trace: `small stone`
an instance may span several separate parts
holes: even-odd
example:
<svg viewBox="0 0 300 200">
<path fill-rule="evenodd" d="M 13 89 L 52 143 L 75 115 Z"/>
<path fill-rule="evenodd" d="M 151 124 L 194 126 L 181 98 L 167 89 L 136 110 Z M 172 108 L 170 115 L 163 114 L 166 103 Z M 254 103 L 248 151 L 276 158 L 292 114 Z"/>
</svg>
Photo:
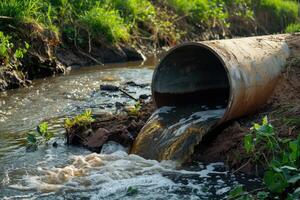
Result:
<svg viewBox="0 0 300 200">
<path fill-rule="evenodd" d="M 139 96 L 139 99 L 141 99 L 145 100 L 149 98 L 151 96 L 149 95 L 143 94 Z"/>
<path fill-rule="evenodd" d="M 57 148 L 58 147 L 58 143 L 56 141 L 51 145 L 55 148 Z"/>
<path fill-rule="evenodd" d="M 92 136 L 87 137 L 85 143 L 84 141 L 84 145 L 85 145 L 90 148 L 98 148 L 102 146 L 107 140 L 110 133 L 107 129 L 101 128 L 100 127 L 97 131 L 92 134 L 90 135 Z"/>
<path fill-rule="evenodd" d="M 114 85 L 100 85 L 100 89 L 104 91 L 109 91 L 114 92 L 119 90 L 119 87 Z"/>
</svg>

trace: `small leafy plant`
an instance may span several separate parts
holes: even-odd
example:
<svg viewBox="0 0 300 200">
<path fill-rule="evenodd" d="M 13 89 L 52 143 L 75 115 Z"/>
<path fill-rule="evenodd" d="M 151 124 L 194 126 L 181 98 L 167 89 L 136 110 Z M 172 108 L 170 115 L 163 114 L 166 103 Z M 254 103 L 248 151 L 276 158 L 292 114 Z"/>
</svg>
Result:
<svg viewBox="0 0 300 200">
<path fill-rule="evenodd" d="M 142 107 L 141 103 L 139 102 L 141 101 L 137 101 L 134 105 L 134 106 L 129 107 L 127 111 L 129 115 L 138 115 L 140 111 L 140 110 Z"/>
<path fill-rule="evenodd" d="M 30 146 L 38 146 L 38 145 L 47 143 L 50 139 L 54 137 L 54 134 L 48 130 L 48 123 L 46 122 L 44 122 L 37 126 L 37 127 L 35 131 L 33 132 L 27 133 L 27 142 L 29 145 Z"/>
<path fill-rule="evenodd" d="M 133 196 L 137 194 L 138 193 L 138 189 L 131 186 L 129 187 L 128 188 L 126 194 L 128 196 Z"/>
<path fill-rule="evenodd" d="M 90 110 L 86 110 L 85 112 L 74 117 L 73 119 L 67 118 L 65 121 L 64 127 L 68 130 L 76 126 L 85 127 L 90 126 L 93 121 L 94 123 L 94 120 L 92 116 L 92 111 Z"/>
<path fill-rule="evenodd" d="M 299 189 L 300 181 L 300 133 L 296 139 L 281 139 L 276 133 L 272 125 L 268 122 L 268 118 L 264 116 L 262 124 L 254 124 L 251 130 L 251 132 L 244 137 L 244 147 L 246 152 L 250 155 L 254 162 L 267 166 L 263 178 L 263 182 L 266 188 L 262 188 L 258 193 L 254 194 L 244 191 L 242 186 L 238 186 L 231 191 L 229 195 L 229 199 L 268 199 L 272 198 L 292 200 L 300 198 L 300 187 Z"/>
</svg>

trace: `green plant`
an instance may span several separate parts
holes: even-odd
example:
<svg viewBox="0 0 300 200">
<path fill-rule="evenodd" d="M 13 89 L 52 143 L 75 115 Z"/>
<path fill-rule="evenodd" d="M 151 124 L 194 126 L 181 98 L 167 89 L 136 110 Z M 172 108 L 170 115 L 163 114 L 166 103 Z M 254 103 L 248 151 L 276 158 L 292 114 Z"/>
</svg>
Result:
<svg viewBox="0 0 300 200">
<path fill-rule="evenodd" d="M 19 69 L 17 68 L 21 65 L 20 60 L 21 59 L 22 59 L 27 52 L 30 46 L 26 41 L 24 47 L 22 47 L 16 48 L 14 51 L 14 44 L 10 42 L 11 38 L 10 36 L 6 36 L 3 32 L 0 31 L 0 65 L 3 65 L 8 66 L 12 68 Z"/>
<path fill-rule="evenodd" d="M 147 21 L 151 20 L 151 18 L 155 17 L 156 12 L 154 7 L 149 0 L 105 0 L 105 3 L 111 6 L 119 11 L 122 17 L 127 18 L 127 20 L 135 22 L 136 20 L 139 21 Z"/>
<path fill-rule="evenodd" d="M 0 60 L 3 60 L 1 61 L 7 62 L 8 57 L 9 58 L 11 50 L 12 49 L 14 45 L 10 42 L 11 37 L 9 36 L 4 35 L 4 33 L 0 31 Z"/>
<path fill-rule="evenodd" d="M 115 43 L 122 41 L 128 41 L 130 37 L 127 25 L 125 24 L 123 19 L 119 14 L 117 10 L 111 9 L 108 7 L 101 7 L 97 5 L 90 10 L 79 16 L 79 20 L 82 24 L 86 26 L 93 37 L 98 37 L 102 35 L 103 36 L 110 42 Z"/>
<path fill-rule="evenodd" d="M 255 162 L 261 162 L 261 164 L 269 163 L 266 159 L 270 154 L 275 155 L 280 149 L 279 143 L 277 139 L 277 136 L 272 125 L 268 122 L 268 118 L 264 117 L 262 121 L 262 124 L 255 123 L 250 130 L 252 131 L 244 137 L 244 147 L 247 153 L 251 155 L 252 160 Z"/>
<path fill-rule="evenodd" d="M 300 32 L 300 23 L 292 23 L 294 24 L 290 24 L 286 27 L 285 32 L 287 33 L 291 33 Z"/>
<path fill-rule="evenodd" d="M 65 120 L 64 127 L 68 130 L 76 126 L 85 127 L 90 126 L 93 121 L 94 123 L 94 120 L 92 116 L 92 112 L 91 110 L 87 110 L 81 114 L 78 115 L 73 118 L 72 119 L 68 118 Z"/>
<path fill-rule="evenodd" d="M 41 144 L 47 143 L 50 139 L 54 137 L 54 134 L 48 130 L 48 123 L 46 122 L 44 122 L 37 126 L 36 131 L 28 133 L 27 134 L 27 143 L 31 146 L 37 146 Z"/>
<path fill-rule="evenodd" d="M 252 157 L 254 162 L 260 162 L 263 164 L 267 164 L 267 169 L 264 174 L 263 178 L 263 182 L 266 187 L 256 194 L 250 194 L 249 192 L 245 192 L 241 186 L 237 187 L 230 192 L 229 198 L 234 199 L 265 199 L 270 196 L 278 198 L 279 197 L 290 200 L 299 199 L 300 197 L 300 191 L 299 187 L 300 181 L 300 133 L 296 139 L 282 139 L 276 134 L 272 125 L 268 121 L 267 117 L 264 117 L 262 124 L 254 124 L 251 129 L 251 133 L 247 134 L 244 139 L 244 147 L 246 152 Z M 264 158 L 264 162 L 259 161 Z"/>
<path fill-rule="evenodd" d="M 226 24 L 226 19 L 228 18 L 228 14 L 224 8 L 225 5 L 223 0 L 192 0 L 188 1 L 176 0 L 168 0 L 168 4 L 172 7 L 178 12 L 189 17 L 193 22 L 198 23 L 207 23 L 205 24 L 211 23 L 212 27 L 214 25 L 215 21 Z"/>
<path fill-rule="evenodd" d="M 142 107 L 140 102 L 138 100 L 134 105 L 134 106 L 129 107 L 127 111 L 128 114 L 131 115 L 138 115 L 140 111 L 140 110 Z"/>
<path fill-rule="evenodd" d="M 262 22 L 265 27 L 269 30 L 273 32 L 278 32 L 284 30 L 285 27 L 289 24 L 296 22 L 298 18 L 299 7 L 297 2 L 288 0 L 261 0 L 258 5 L 257 8 L 257 12 L 262 13 L 258 16 L 264 16 L 263 22 Z"/>
<path fill-rule="evenodd" d="M 127 197 L 128 196 L 132 196 L 137 194 L 138 193 L 138 189 L 131 186 L 129 187 L 128 188 L 126 192 Z"/>
<path fill-rule="evenodd" d="M 0 16 L 12 17 L 14 21 L 24 20 L 27 18 L 35 17 L 39 17 L 40 16 L 38 11 L 39 11 L 41 4 L 41 0 L 2 0 L 0 3 Z"/>
</svg>

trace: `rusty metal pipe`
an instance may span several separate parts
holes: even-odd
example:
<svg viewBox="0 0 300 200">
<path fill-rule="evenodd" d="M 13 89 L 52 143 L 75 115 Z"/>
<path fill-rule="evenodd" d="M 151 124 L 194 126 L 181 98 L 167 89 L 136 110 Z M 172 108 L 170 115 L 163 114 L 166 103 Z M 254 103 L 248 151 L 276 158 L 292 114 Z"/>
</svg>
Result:
<svg viewBox="0 0 300 200">
<path fill-rule="evenodd" d="M 291 52 L 286 39 L 290 35 L 276 35 L 274 36 L 267 36 L 200 42 L 191 42 L 179 45 L 170 50 L 157 66 L 154 72 L 152 84 L 152 92 L 154 101 L 158 107 L 174 105 L 188 105 L 194 103 L 198 103 L 211 106 L 222 106 L 226 107 L 226 112 L 218 124 L 256 111 L 261 106 L 264 104 L 272 93 L 283 69 Z"/>
</svg>

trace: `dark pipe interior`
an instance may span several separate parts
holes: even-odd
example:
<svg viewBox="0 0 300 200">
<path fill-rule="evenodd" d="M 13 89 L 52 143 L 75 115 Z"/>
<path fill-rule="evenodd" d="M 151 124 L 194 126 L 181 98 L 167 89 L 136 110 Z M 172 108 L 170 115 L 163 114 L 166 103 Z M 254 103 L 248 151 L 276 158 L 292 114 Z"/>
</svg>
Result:
<svg viewBox="0 0 300 200">
<path fill-rule="evenodd" d="M 154 75 L 152 85 L 153 96 L 158 107 L 165 106 L 171 106 L 195 104 L 201 104 L 209 107 L 214 106 L 219 106 L 226 107 L 228 102 L 230 91 L 230 85 L 226 71 L 222 63 L 218 57 L 208 49 L 202 46 L 194 44 L 190 44 L 178 48 L 174 50 L 164 58 L 158 67 Z"/>
</svg>

